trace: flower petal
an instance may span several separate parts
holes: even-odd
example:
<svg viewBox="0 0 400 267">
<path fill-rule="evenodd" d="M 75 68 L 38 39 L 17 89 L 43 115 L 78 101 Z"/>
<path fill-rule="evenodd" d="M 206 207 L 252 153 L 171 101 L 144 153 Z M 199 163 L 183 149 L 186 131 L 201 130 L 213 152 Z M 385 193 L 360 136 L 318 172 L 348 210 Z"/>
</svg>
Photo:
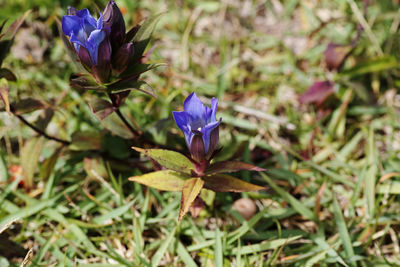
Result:
<svg viewBox="0 0 400 267">
<path fill-rule="evenodd" d="M 184 111 L 188 113 L 191 117 L 192 121 L 198 123 L 198 119 L 199 120 L 203 121 L 203 126 L 205 123 L 203 120 L 204 105 L 194 92 L 188 96 L 184 102 Z M 202 126 L 198 126 L 196 127 L 200 127 Z"/>
<path fill-rule="evenodd" d="M 62 29 L 64 34 L 68 36 L 71 36 L 71 32 L 72 33 L 78 34 L 78 33 L 82 27 L 82 21 L 79 17 L 75 16 L 65 15 L 62 19 Z"/>
<path fill-rule="evenodd" d="M 100 44 L 104 39 L 106 35 L 104 31 L 100 30 L 95 30 L 91 32 L 89 37 L 87 41 L 86 42 L 86 47 L 88 50 L 92 60 L 95 66 L 97 64 L 98 50 Z"/>
<path fill-rule="evenodd" d="M 216 115 L 218 104 L 218 99 L 216 98 L 212 98 L 211 101 L 211 111 L 212 109 L 211 118 L 211 122 L 215 122 L 216 120 Z"/>
<path fill-rule="evenodd" d="M 193 134 L 191 131 L 191 129 L 189 123 L 190 119 L 189 114 L 184 111 L 179 111 L 181 112 L 175 111 L 173 111 L 173 116 L 176 123 L 179 128 L 181 129 L 185 136 L 186 142 L 189 148 L 190 148 L 190 145 Z"/>
<path fill-rule="evenodd" d="M 205 152 L 207 155 L 210 145 L 210 138 L 212 130 L 219 126 L 221 120 L 207 124 L 202 130 L 201 128 L 202 135 L 203 133 L 203 139 L 205 148 Z"/>
<path fill-rule="evenodd" d="M 99 12 L 100 14 L 99 19 L 97 21 L 96 28 L 98 29 L 102 29 L 103 25 L 103 16 L 101 12 Z"/>
</svg>

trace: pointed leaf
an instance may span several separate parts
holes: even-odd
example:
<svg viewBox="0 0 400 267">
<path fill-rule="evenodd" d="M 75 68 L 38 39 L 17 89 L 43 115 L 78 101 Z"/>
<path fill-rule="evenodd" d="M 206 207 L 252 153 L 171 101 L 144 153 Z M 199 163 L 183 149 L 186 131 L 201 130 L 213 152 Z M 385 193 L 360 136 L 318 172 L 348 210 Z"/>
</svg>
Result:
<svg viewBox="0 0 400 267">
<path fill-rule="evenodd" d="M 43 136 L 38 138 L 33 138 L 26 142 L 23 147 L 21 151 L 21 163 L 23 170 L 24 179 L 26 187 L 29 189 L 33 187 L 33 181 L 34 173 L 37 167 L 39 158 L 42 148 L 44 140 Z"/>
<path fill-rule="evenodd" d="M 164 13 L 160 13 L 152 17 L 148 18 L 140 27 L 136 34 L 134 36 L 132 40 L 133 43 L 135 48 L 135 55 L 133 61 L 135 62 L 140 59 L 145 49 L 148 44 L 152 34 L 154 30 L 157 23 L 163 14 Z"/>
<path fill-rule="evenodd" d="M 12 42 L 12 40 L 3 40 L 1 41 L 0 42 L 0 66 L 5 58 L 9 52 Z"/>
<path fill-rule="evenodd" d="M 113 107 L 112 103 L 104 99 L 96 98 L 94 98 L 89 104 L 91 110 L 94 114 L 99 120 L 103 120 L 104 119 L 114 111 L 114 107 Z"/>
<path fill-rule="evenodd" d="M 248 163 L 232 161 L 225 161 L 223 162 L 218 162 L 211 165 L 208 169 L 206 173 L 209 174 L 221 173 L 226 172 L 236 172 L 241 170 L 256 171 L 265 171 L 265 169 L 261 168 L 258 167 Z"/>
<path fill-rule="evenodd" d="M 1 68 L 0 71 L 0 79 L 3 78 L 7 79 L 9 81 L 16 81 L 17 79 L 13 72 L 10 70 L 6 68 Z"/>
<path fill-rule="evenodd" d="M 141 64 L 135 63 L 137 64 L 132 64 L 122 73 L 121 77 L 125 77 L 120 81 L 122 81 L 125 79 L 129 79 L 135 76 L 138 76 L 143 73 L 153 69 L 157 68 L 161 66 L 167 66 L 167 64 L 163 63 L 145 64 Z"/>
<path fill-rule="evenodd" d="M 75 74 L 71 75 L 70 80 L 70 86 L 77 89 L 91 90 L 102 91 L 106 91 L 106 88 L 102 86 L 99 86 L 92 76 L 88 74 L 78 73 L 79 74 Z"/>
<path fill-rule="evenodd" d="M 113 113 L 112 113 L 104 119 L 100 121 L 103 126 L 108 130 L 114 134 L 125 139 L 131 139 L 135 137 L 132 133 L 127 127 L 121 120 L 115 112 Z"/>
<path fill-rule="evenodd" d="M 203 177 L 204 183 L 205 181 L 204 188 L 212 190 L 216 192 L 243 192 L 263 190 L 265 189 L 264 187 L 256 185 L 249 183 L 228 175 L 220 174 L 214 174 L 214 175 Z"/>
<path fill-rule="evenodd" d="M 54 115 L 54 109 L 51 107 L 47 107 L 37 119 L 35 122 L 35 126 L 40 129 L 44 131 L 47 127 Z"/>
<path fill-rule="evenodd" d="M 178 220 L 181 221 L 183 217 L 188 211 L 194 201 L 199 194 L 202 188 L 203 188 L 204 182 L 201 178 L 192 178 L 185 181 L 184 184 L 182 191 L 181 203 Z"/>
<path fill-rule="evenodd" d="M 147 94 L 155 98 L 156 98 L 156 96 L 152 87 L 144 81 L 133 79 L 128 81 L 126 80 L 121 80 L 121 81 L 114 84 L 108 86 L 108 90 L 109 89 L 114 93 L 121 92 L 129 90 L 137 90 Z"/>
<path fill-rule="evenodd" d="M 10 112 L 9 95 L 9 86 L 7 80 L 3 78 L 0 78 L 0 97 L 4 104 L 6 112 Z"/>
<path fill-rule="evenodd" d="M 144 154 L 149 157 L 153 159 L 162 166 L 169 169 L 179 172 L 183 172 L 187 174 L 191 174 L 191 171 L 195 169 L 191 161 L 187 157 L 180 153 L 173 151 L 162 149 L 141 149 L 143 148 L 131 147 L 136 151 Z"/>
<path fill-rule="evenodd" d="M 62 149 L 63 148 L 59 148 L 50 156 L 52 157 L 47 158 L 43 163 L 40 170 L 40 178 L 46 181 L 50 176 L 53 171 L 57 161 L 61 153 Z"/>
<path fill-rule="evenodd" d="M 47 104 L 43 101 L 37 99 L 31 98 L 28 98 L 20 100 L 17 103 L 12 105 L 13 113 L 17 115 L 19 115 L 27 113 L 48 107 L 48 104 Z"/>
<path fill-rule="evenodd" d="M 137 182 L 147 186 L 152 187 L 159 190 L 168 191 L 180 191 L 183 189 L 185 181 L 191 177 L 182 173 L 170 170 L 165 170 L 161 171 L 153 172 L 139 176 L 130 177 L 128 180 Z"/>
<path fill-rule="evenodd" d="M 335 92 L 335 86 L 334 82 L 330 81 L 316 81 L 318 82 L 314 82 L 312 86 L 308 88 L 308 89 L 305 93 L 300 96 L 299 100 L 302 104 L 315 103 L 318 105 L 320 105 L 331 95 Z"/>
</svg>

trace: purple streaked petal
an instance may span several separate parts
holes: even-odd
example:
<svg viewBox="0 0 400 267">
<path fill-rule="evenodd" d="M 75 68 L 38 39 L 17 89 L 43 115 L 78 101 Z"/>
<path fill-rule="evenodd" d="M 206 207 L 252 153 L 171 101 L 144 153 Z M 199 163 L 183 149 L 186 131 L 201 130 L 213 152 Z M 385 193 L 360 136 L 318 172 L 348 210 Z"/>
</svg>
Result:
<svg viewBox="0 0 400 267">
<path fill-rule="evenodd" d="M 103 16 L 101 12 L 99 12 L 100 15 L 98 20 L 97 21 L 96 28 L 98 29 L 102 29 L 103 25 Z"/>
<path fill-rule="evenodd" d="M 212 98 L 211 101 L 211 108 L 212 112 L 210 116 L 211 116 L 210 118 L 211 120 L 209 121 L 214 122 L 216 121 L 216 115 L 218 104 L 218 99 L 216 98 Z"/>
<path fill-rule="evenodd" d="M 80 33 L 76 34 L 72 32 L 71 33 L 70 40 L 74 45 L 77 52 L 79 51 L 79 46 L 83 46 L 84 48 L 85 44 L 83 43 L 84 41 L 79 38 L 79 34 Z"/>
<path fill-rule="evenodd" d="M 211 123 L 210 123 L 203 128 L 202 127 L 201 131 L 203 135 L 203 139 L 205 148 L 205 152 L 207 155 L 210 144 L 210 139 L 211 131 L 220 125 L 220 121 L 216 121 Z"/>
<path fill-rule="evenodd" d="M 95 30 L 91 32 L 89 37 L 87 41 L 86 42 L 86 47 L 88 50 L 92 60 L 95 66 L 97 63 L 98 53 L 98 49 L 100 44 L 104 39 L 106 35 L 104 31 L 100 30 Z"/>
</svg>

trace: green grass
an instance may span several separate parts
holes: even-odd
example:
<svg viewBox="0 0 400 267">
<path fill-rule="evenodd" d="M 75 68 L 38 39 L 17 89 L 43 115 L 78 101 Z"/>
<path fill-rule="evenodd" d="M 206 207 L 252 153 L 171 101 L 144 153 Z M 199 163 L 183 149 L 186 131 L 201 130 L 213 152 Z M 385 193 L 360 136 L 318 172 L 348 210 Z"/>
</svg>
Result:
<svg viewBox="0 0 400 267">
<path fill-rule="evenodd" d="M 22 114 L 30 122 L 49 119 L 45 132 L 65 140 L 74 140 L 74 146 L 64 147 L 37 134 L 15 117 L 5 112 L 0 112 L 0 266 L 19 266 L 30 248 L 33 256 L 27 266 L 80 266 L 84 267 L 133 266 L 303 266 L 400 266 L 399 226 L 400 218 L 400 130 L 399 14 L 397 1 L 371 1 L 365 15 L 360 1 L 346 0 L 300 1 L 296 0 L 274 1 L 116 1 L 124 10 L 127 24 L 131 25 L 166 10 L 154 33 L 152 45 L 156 45 L 150 61 L 168 63 L 168 67 L 161 67 L 145 74 L 146 81 L 154 90 L 157 98 L 132 91 L 121 111 L 159 146 L 186 152 L 184 139 L 172 119 L 172 111 L 181 109 L 185 97 L 194 90 L 206 102 L 217 95 L 220 102 L 217 116 L 223 118 L 220 134 L 221 151 L 217 160 L 235 159 L 254 164 L 267 170 L 263 173 L 241 171 L 234 176 L 268 188 L 257 193 L 202 193 L 206 206 L 197 219 L 188 215 L 178 224 L 180 193 L 157 191 L 126 180 L 131 176 L 151 172 L 153 164 L 129 148 L 144 145 L 122 137 L 127 131 L 113 115 L 103 121 L 97 120 L 87 104 L 97 93 L 74 90 L 69 87 L 69 76 L 76 71 L 59 38 L 54 18 L 65 14 L 68 5 L 95 10 L 95 6 L 104 6 L 106 1 L 89 0 L 83 1 L 7 1 L 0 2 L 0 22 L 9 17 L 9 23 L 28 9 L 33 9 L 23 28 L 36 27 L 32 35 L 39 40 L 40 47 L 33 46 L 26 55 L 43 47 L 44 52 L 40 61 L 28 56 L 20 59 L 21 50 L 13 50 L 2 65 L 15 73 L 19 81 L 10 83 L 10 100 L 13 104 L 30 97 L 46 102 L 50 108 Z M 356 36 L 357 23 L 366 27 L 353 52 L 339 73 L 326 73 L 323 61 L 323 53 L 328 42 L 347 44 Z M 298 98 L 315 80 L 334 79 L 337 89 L 324 105 L 325 114 L 313 104 L 301 105 Z M 256 202 L 257 212 L 248 222 L 232 207 L 234 201 L 244 197 Z M 9 169 L 12 165 L 23 166 L 30 173 L 13 181 Z M 85 133 L 89 141 L 77 142 L 76 132 Z M 31 181 L 33 188 L 29 191 L 18 183 L 25 178 L 24 185 Z M 21 46 L 17 37 L 13 49 Z"/>
</svg>

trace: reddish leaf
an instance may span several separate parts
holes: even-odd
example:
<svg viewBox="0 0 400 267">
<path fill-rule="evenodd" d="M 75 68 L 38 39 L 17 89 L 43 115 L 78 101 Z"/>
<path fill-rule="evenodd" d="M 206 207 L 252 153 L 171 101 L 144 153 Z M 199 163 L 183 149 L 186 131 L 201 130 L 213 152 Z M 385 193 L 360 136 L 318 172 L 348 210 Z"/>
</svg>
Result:
<svg viewBox="0 0 400 267">
<path fill-rule="evenodd" d="M 2 100 L 4 104 L 5 110 L 8 112 L 10 112 L 9 95 L 9 88 L 8 83 L 6 79 L 2 78 L 1 80 L 0 78 L 0 97 Z"/>
<path fill-rule="evenodd" d="M 179 213 L 179 217 L 178 220 L 181 221 L 183 217 L 188 211 L 194 201 L 199 194 L 202 188 L 203 188 L 204 182 L 201 178 L 192 178 L 185 181 L 182 190 L 181 204 Z"/>
<path fill-rule="evenodd" d="M 301 95 L 299 100 L 302 104 L 315 103 L 320 106 L 327 98 L 329 96 L 335 92 L 334 83 L 331 81 L 316 81 L 307 91 L 307 92 L 302 95 Z"/>
<path fill-rule="evenodd" d="M 89 105 L 92 111 L 100 121 L 104 119 L 114 111 L 114 107 L 113 107 L 112 103 L 106 100 L 98 98 L 94 98 L 90 103 Z"/>
<path fill-rule="evenodd" d="M 205 205 L 205 203 L 200 196 L 201 195 L 198 195 L 192 204 L 190 208 L 190 210 L 192 217 L 196 218 L 204 207 Z"/>
<path fill-rule="evenodd" d="M 207 174 L 211 174 L 227 172 L 234 172 L 242 170 L 255 171 L 265 171 L 265 169 L 246 163 L 242 162 L 230 161 L 227 161 L 223 162 L 218 162 L 213 164 L 208 168 L 207 173 Z"/>
<path fill-rule="evenodd" d="M 203 177 L 204 183 L 205 181 L 204 188 L 212 190 L 216 192 L 241 192 L 256 191 L 265 189 L 264 187 L 256 185 L 249 183 L 228 175 L 222 174 L 214 174 L 214 175 Z"/>
<path fill-rule="evenodd" d="M 328 69 L 329 70 L 334 70 L 338 71 L 343 65 L 346 59 L 351 52 L 354 46 L 350 45 L 342 45 L 333 43 L 329 43 L 324 53 L 325 62 Z"/>
<path fill-rule="evenodd" d="M 182 173 L 170 170 L 165 170 L 161 171 L 153 172 L 138 176 L 130 177 L 129 180 L 137 182 L 147 186 L 152 187 L 159 190 L 168 191 L 182 191 L 184 184 L 186 180 L 190 179 L 190 176 L 186 175 Z"/>
<path fill-rule="evenodd" d="M 143 149 L 135 147 L 131 148 L 150 157 L 162 166 L 168 169 L 189 174 L 195 169 L 191 161 L 187 157 L 180 153 L 173 151 L 162 149 Z"/>
</svg>

